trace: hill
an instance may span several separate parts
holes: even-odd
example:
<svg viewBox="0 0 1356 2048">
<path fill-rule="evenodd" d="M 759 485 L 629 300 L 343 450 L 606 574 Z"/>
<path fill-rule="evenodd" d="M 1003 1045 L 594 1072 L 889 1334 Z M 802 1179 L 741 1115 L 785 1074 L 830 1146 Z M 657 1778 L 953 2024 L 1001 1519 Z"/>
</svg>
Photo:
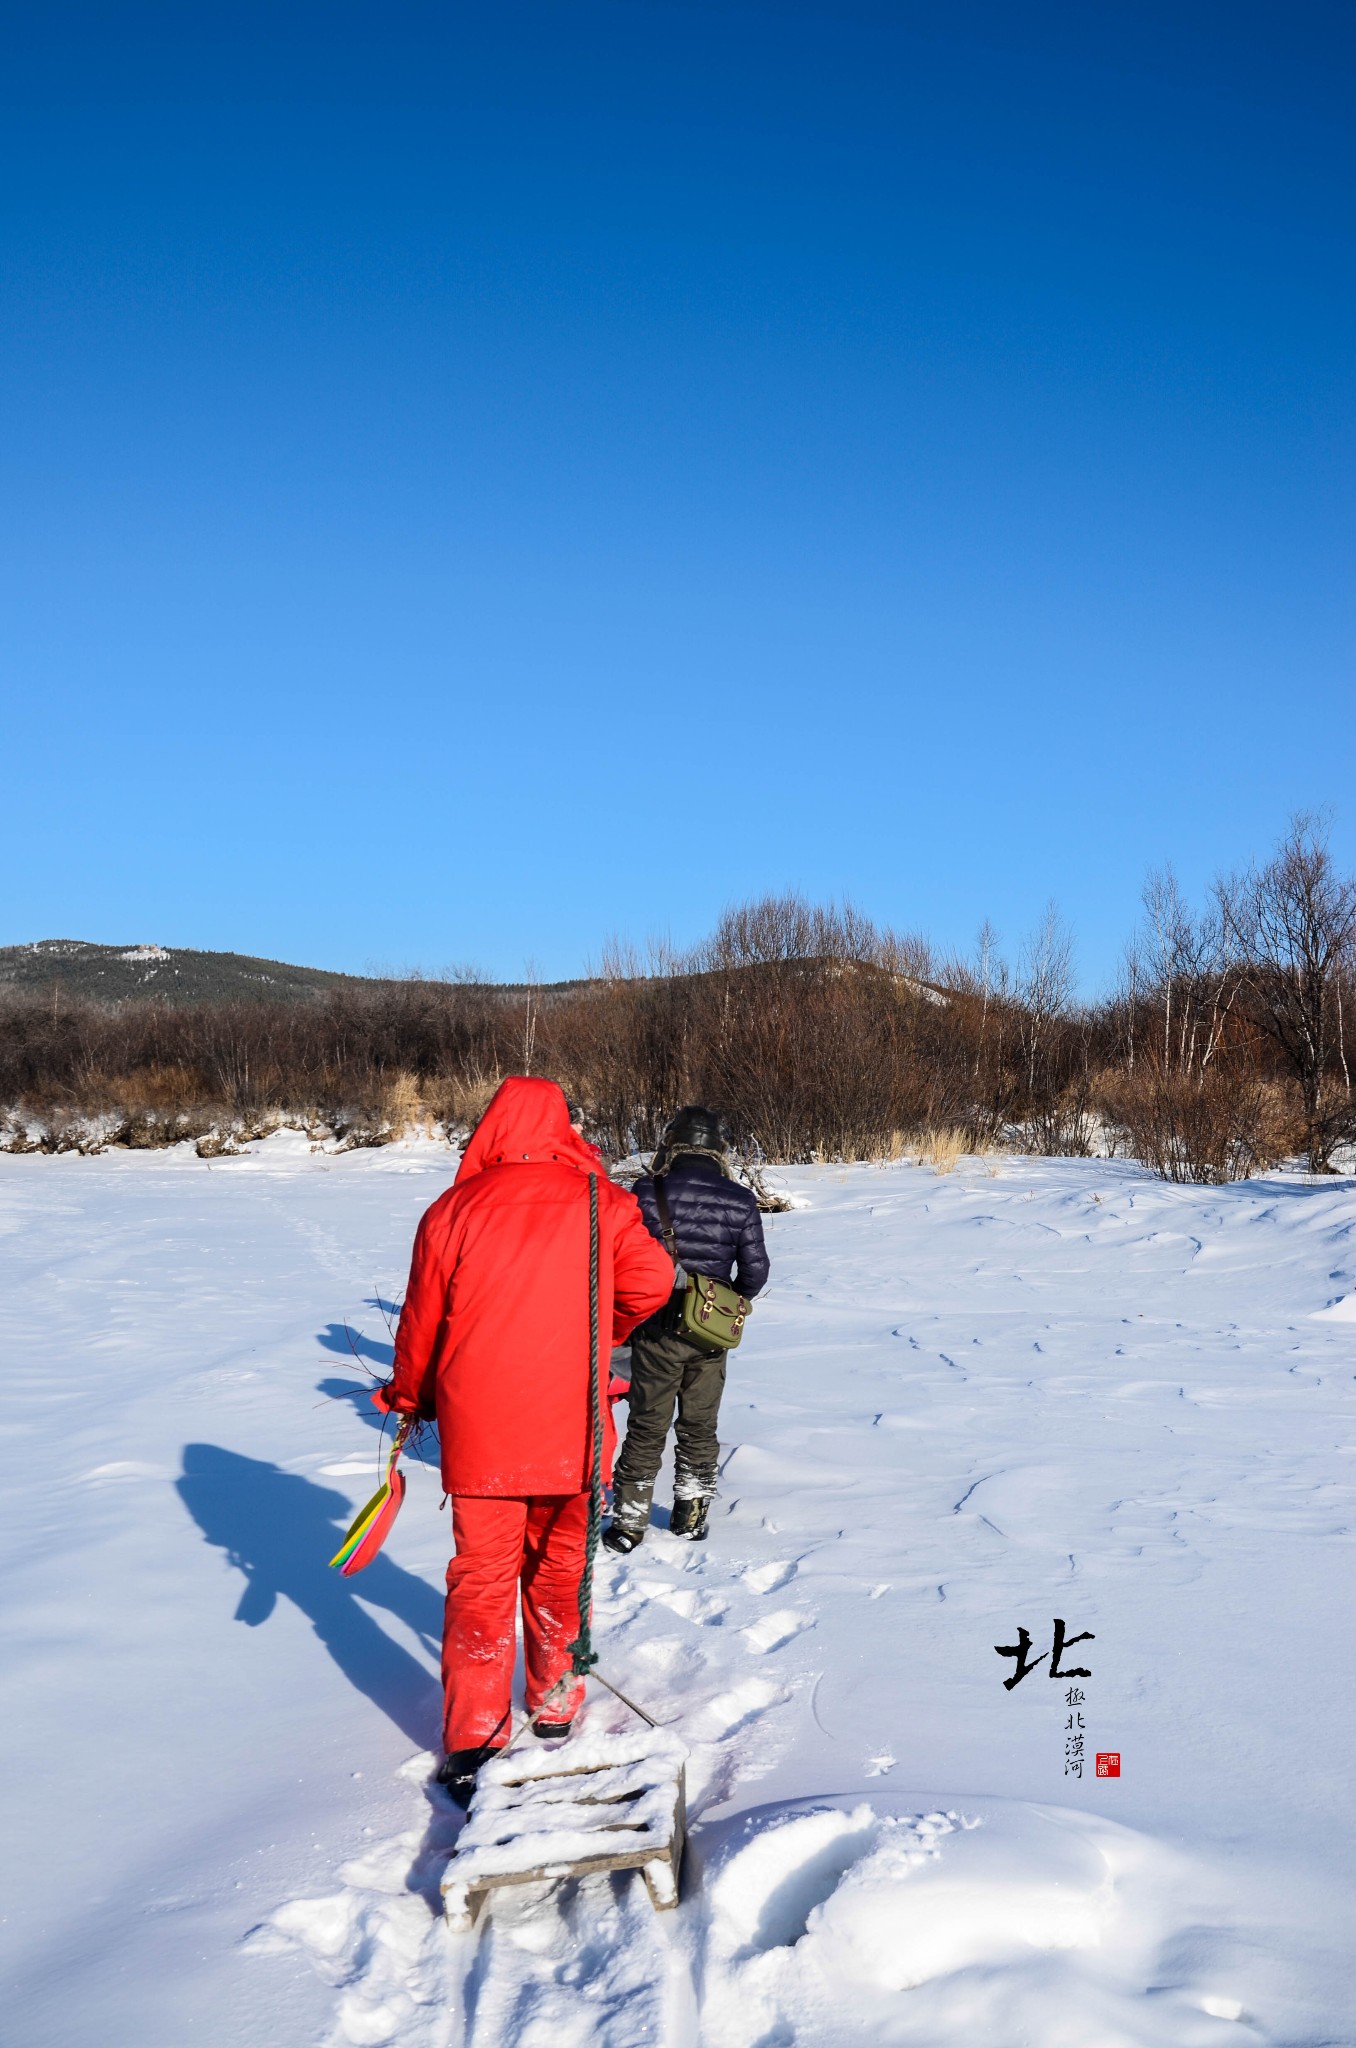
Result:
<svg viewBox="0 0 1356 2048">
<path fill-rule="evenodd" d="M 231 953 L 166 948 L 148 943 L 123 947 L 60 939 L 0 948 L 0 989 L 13 988 L 36 993 L 55 991 L 77 999 L 116 1003 L 153 997 L 175 1003 L 241 1000 L 312 1002 L 334 989 L 376 985 L 366 978 Z"/>
<path fill-rule="evenodd" d="M 10 989 L 49 995 L 54 989 L 72 999 L 114 1004 L 155 999 L 177 1004 L 240 1001 L 307 1003 L 339 990 L 358 991 L 391 988 L 421 977 L 359 976 L 226 952 L 166 948 L 151 943 L 122 947 L 60 938 L 0 948 L 0 992 Z M 557 983 L 533 985 L 534 999 L 550 1000 L 590 985 L 584 978 Z M 527 994 L 527 983 L 469 984 L 505 1001 Z"/>
</svg>

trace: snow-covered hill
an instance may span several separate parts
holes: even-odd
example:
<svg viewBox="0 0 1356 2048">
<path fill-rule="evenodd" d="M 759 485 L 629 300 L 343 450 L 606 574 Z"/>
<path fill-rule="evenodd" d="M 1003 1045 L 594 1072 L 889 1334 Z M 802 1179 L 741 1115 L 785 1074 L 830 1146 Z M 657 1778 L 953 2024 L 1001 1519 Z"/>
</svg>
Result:
<svg viewBox="0 0 1356 2048">
<path fill-rule="evenodd" d="M 1356 1194 L 1350 1182 L 1177 1189 L 1108 1162 L 969 1162 L 948 1179 L 913 1166 L 799 1169 L 780 1176 L 801 1206 L 769 1220 L 775 1282 L 730 1373 L 722 1501 L 705 1548 L 655 1531 L 632 1559 L 604 1561 L 599 1616 L 608 1675 L 675 1724 L 693 1751 L 688 1900 L 656 1919 L 634 1877 L 497 1902 L 478 1937 L 450 1938 L 430 1907 L 456 1820 L 429 1786 L 446 1524 L 435 1474 L 417 1472 L 388 1552 L 353 1582 L 325 1568 L 342 1526 L 376 1481 L 378 1440 L 342 1325 L 381 1372 L 415 1219 L 450 1176 L 447 1152 L 416 1144 L 334 1158 L 285 1133 L 236 1160 L 182 1154 L 0 1159 L 7 1474 L 0 1609 L 8 1820 L 4 1861 L 5 2037 L 28 2048 L 300 2048 L 300 2044 L 793 2048 L 879 2041 L 982 2048 L 1356 2042 L 1349 1931 L 1356 1865 L 1349 1735 L 1356 1411 Z M 1076 1643 L 1051 1681 L 1055 1620 Z M 1094 1775 L 1097 1752 L 1120 1755 L 1119 1779 Z M 1011 1679 L 1025 1628 L 1035 1668 Z"/>
</svg>

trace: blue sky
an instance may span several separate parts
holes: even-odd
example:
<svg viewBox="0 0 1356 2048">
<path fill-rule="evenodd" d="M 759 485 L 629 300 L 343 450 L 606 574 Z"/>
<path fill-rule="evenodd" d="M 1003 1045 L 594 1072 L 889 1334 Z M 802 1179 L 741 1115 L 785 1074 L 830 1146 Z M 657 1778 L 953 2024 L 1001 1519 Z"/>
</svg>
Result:
<svg viewBox="0 0 1356 2048">
<path fill-rule="evenodd" d="M 987 916 L 1013 949 L 1053 896 L 1074 928 L 1086 987 L 1110 978 L 1148 866 L 1171 859 L 1190 888 L 1268 848 L 1295 807 L 1332 806 L 1336 851 L 1356 866 L 1353 721 L 1353 16 L 1342 6 L 725 4 L 61 6 L 8 11 L 0 107 L 0 679 L 4 685 L 3 942 L 54 936 L 221 947 L 352 969 L 469 963 L 506 978 L 576 973 L 613 933 L 695 940 L 730 900 L 792 886 L 964 947 Z"/>
</svg>

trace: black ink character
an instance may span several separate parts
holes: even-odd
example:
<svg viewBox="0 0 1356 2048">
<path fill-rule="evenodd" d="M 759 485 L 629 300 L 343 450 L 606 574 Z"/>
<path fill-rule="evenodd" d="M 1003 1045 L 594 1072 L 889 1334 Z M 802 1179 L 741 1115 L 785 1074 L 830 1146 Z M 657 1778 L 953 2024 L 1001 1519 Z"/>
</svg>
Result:
<svg viewBox="0 0 1356 2048">
<path fill-rule="evenodd" d="M 1041 1657 L 1029 1660 L 1028 1655 L 1031 1645 L 1030 1633 L 1023 1627 L 1019 1627 L 1017 1644 L 1009 1646 L 994 1646 L 997 1654 L 1016 1659 L 1016 1668 L 1012 1676 L 1003 1681 L 1004 1689 L 1010 1690 L 1043 1661 L 1048 1653 L 1043 1653 Z"/>
<path fill-rule="evenodd" d="M 1064 1681 L 1093 1675 L 1088 1667 L 1071 1667 L 1067 1672 L 1059 1669 L 1060 1660 L 1066 1648 L 1082 1641 L 1096 1639 L 1091 1631 L 1066 1637 L 1066 1624 L 1063 1619 L 1054 1618 L 1053 1654 L 1048 1677 Z M 1034 1659 L 1030 1658 L 1031 1636 L 1023 1626 L 1018 1628 L 1018 1643 L 1008 1646 L 994 1646 L 996 1654 L 1016 1659 L 1016 1668 L 1012 1676 L 1004 1680 L 1004 1689 L 1011 1690 L 1052 1653 L 1045 1653 Z M 1083 1693 L 1072 1687 L 1066 1702 L 1073 1705 L 1076 1693 L 1078 1704 L 1083 1702 Z"/>
<path fill-rule="evenodd" d="M 1048 1676 L 1053 1679 L 1066 1679 L 1088 1677 L 1092 1675 L 1089 1668 L 1073 1667 L 1065 1673 L 1059 1670 L 1060 1659 L 1066 1647 L 1085 1640 L 1095 1640 L 1093 1632 L 1086 1632 L 1066 1638 L 1066 1624 L 1062 1619 L 1054 1618 L 1054 1633 L 1053 1656 Z"/>
</svg>

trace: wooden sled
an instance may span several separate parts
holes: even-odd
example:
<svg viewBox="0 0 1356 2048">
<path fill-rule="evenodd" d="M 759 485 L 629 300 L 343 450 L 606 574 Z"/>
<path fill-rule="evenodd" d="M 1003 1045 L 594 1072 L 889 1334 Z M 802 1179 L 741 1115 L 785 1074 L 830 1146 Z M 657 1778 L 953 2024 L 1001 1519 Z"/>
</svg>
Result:
<svg viewBox="0 0 1356 2048">
<path fill-rule="evenodd" d="M 587 1733 L 561 1746 L 508 1753 L 482 1767 L 465 1824 L 442 1883 L 446 1919 L 455 1931 L 471 1929 L 487 1894 L 502 1886 L 558 1881 L 604 1871 L 641 1870 L 656 1911 L 678 1904 L 680 1868 L 685 1838 L 685 1747 L 673 1736 L 648 1728 L 630 1734 Z"/>
</svg>

